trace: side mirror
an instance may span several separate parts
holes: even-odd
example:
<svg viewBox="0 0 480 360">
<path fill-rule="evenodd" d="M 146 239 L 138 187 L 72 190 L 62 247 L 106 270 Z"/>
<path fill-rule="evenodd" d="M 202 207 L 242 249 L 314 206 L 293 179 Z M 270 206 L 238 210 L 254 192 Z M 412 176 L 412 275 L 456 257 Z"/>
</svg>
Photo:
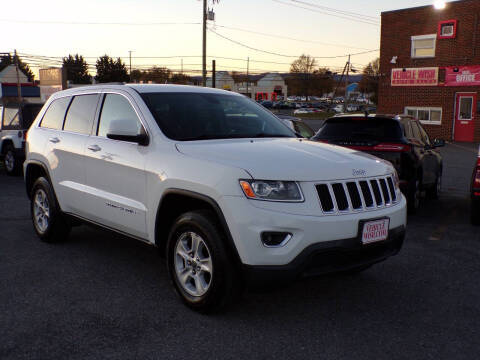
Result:
<svg viewBox="0 0 480 360">
<path fill-rule="evenodd" d="M 143 128 L 138 129 L 138 123 L 134 121 L 126 119 L 121 119 L 117 120 L 114 120 L 110 122 L 108 131 L 106 136 L 110 139 L 137 143 L 140 145 L 144 146 L 148 145 L 149 141 L 147 134 L 144 132 Z"/>
<path fill-rule="evenodd" d="M 440 147 L 444 147 L 445 145 L 445 140 L 441 139 L 434 139 L 433 143 L 433 147 L 435 148 Z"/>
</svg>

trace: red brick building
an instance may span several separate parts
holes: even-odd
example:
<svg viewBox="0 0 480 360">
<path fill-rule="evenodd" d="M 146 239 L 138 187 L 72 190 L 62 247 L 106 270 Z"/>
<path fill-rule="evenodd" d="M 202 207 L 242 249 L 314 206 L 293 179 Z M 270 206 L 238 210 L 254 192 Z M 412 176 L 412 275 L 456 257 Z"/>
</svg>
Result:
<svg viewBox="0 0 480 360">
<path fill-rule="evenodd" d="M 421 121 L 431 137 L 459 141 L 480 142 L 480 101 L 480 64 L 480 0 L 461 0 L 447 3 L 444 9 L 436 9 L 432 6 L 428 6 L 392 11 L 382 13 L 380 71 L 382 75 L 380 79 L 378 113 L 402 113 L 414 115 Z"/>
</svg>

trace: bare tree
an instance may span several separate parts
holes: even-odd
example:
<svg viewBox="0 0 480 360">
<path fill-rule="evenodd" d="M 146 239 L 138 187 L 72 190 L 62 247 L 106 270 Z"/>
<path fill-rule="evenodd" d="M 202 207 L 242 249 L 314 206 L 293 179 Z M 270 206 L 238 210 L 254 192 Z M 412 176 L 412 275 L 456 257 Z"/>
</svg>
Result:
<svg viewBox="0 0 480 360">
<path fill-rule="evenodd" d="M 360 91 L 367 94 L 371 94 L 371 100 L 376 104 L 378 100 L 378 90 L 380 75 L 380 64 L 379 57 L 369 63 L 363 70 L 363 76 L 361 81 L 359 85 Z"/>
</svg>

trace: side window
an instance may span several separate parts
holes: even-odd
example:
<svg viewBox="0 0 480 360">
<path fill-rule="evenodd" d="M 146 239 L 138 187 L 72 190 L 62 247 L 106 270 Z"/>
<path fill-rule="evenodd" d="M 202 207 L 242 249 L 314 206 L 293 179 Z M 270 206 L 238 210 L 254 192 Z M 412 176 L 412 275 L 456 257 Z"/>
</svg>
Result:
<svg viewBox="0 0 480 360">
<path fill-rule="evenodd" d="M 413 134 L 415 139 L 422 143 L 424 143 L 423 142 L 419 126 L 418 125 L 415 121 L 411 121 L 410 123 L 412 128 Z"/>
<path fill-rule="evenodd" d="M 78 133 L 83 134 L 90 134 L 92 127 L 94 119 L 98 101 L 99 94 L 93 94 L 89 95 L 79 95 L 74 97 L 70 106 L 66 117 L 64 126 L 64 130 Z"/>
<path fill-rule="evenodd" d="M 98 136 L 106 137 L 112 121 L 130 122 L 129 128 L 136 128 L 139 134 L 144 131 L 135 111 L 129 102 L 124 96 L 116 94 L 106 94 L 101 112 L 98 132 Z"/>
<path fill-rule="evenodd" d="M 424 129 L 420 124 L 417 124 L 419 127 L 421 133 L 422 139 L 425 144 L 429 146 L 431 146 L 431 143 L 428 135 Z"/>
<path fill-rule="evenodd" d="M 18 128 L 20 127 L 20 123 L 19 114 L 18 108 L 9 107 L 5 107 L 5 108 L 2 127 L 5 129 L 13 129 Z"/>
<path fill-rule="evenodd" d="M 53 101 L 48 108 L 42 119 L 40 126 L 46 128 L 58 130 L 62 129 L 66 111 L 71 98 L 69 97 L 64 97 Z"/>
<path fill-rule="evenodd" d="M 314 134 L 314 132 L 312 130 L 302 123 L 295 123 L 296 130 L 295 131 L 301 135 L 306 138 L 311 138 Z"/>
</svg>

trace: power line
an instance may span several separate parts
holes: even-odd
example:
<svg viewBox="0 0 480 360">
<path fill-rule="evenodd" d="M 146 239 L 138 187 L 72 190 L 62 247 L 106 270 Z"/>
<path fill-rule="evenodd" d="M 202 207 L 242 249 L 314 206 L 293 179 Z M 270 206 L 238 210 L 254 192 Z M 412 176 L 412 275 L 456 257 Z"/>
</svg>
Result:
<svg viewBox="0 0 480 360">
<path fill-rule="evenodd" d="M 44 24 L 51 25 L 49 24 L 58 25 L 103 25 L 126 26 L 150 26 L 173 25 L 200 25 L 200 22 L 86 22 L 64 21 L 51 21 L 29 20 L 20 20 L 4 19 L 0 19 L 0 22 L 13 23 L 36 24 Z"/>
<path fill-rule="evenodd" d="M 366 50 L 370 50 L 366 48 L 365 48 L 339 44 L 328 43 L 312 40 L 308 40 L 295 38 L 284 36 L 271 34 L 244 29 L 240 28 L 221 25 L 215 24 L 216 27 L 219 27 L 233 30 L 238 31 L 249 33 L 265 36 L 283 39 L 301 42 L 321 44 L 321 45 L 338 47 L 355 49 Z"/>
<path fill-rule="evenodd" d="M 362 18 L 368 18 L 374 21 L 378 21 L 379 17 L 378 16 L 374 16 L 366 15 L 358 13 L 342 10 L 328 7 L 316 4 L 308 3 L 304 1 L 296 0 L 290 0 L 288 1 L 299 3 L 318 8 L 328 11 L 345 15 L 350 16 Z"/>
<path fill-rule="evenodd" d="M 344 16 L 340 15 L 332 14 L 327 12 L 314 9 L 303 6 L 301 6 L 297 4 L 284 2 L 279 0 L 272 0 L 272 1 L 285 5 L 293 7 L 302 9 L 313 12 L 331 16 L 348 20 L 367 24 L 377 26 L 381 25 L 379 23 L 367 20 L 363 20 Z"/>
<path fill-rule="evenodd" d="M 272 55 L 283 57 L 294 58 L 298 58 L 298 55 L 288 55 L 264 50 L 256 48 L 250 46 L 222 35 L 218 33 L 210 28 L 208 30 L 218 36 L 226 40 L 248 49 Z M 318 59 L 324 59 L 345 58 L 349 56 L 349 55 L 352 56 L 365 54 L 380 51 L 377 49 L 375 50 L 369 50 L 367 51 L 350 54 L 334 56 L 312 56 L 313 58 Z"/>
</svg>

